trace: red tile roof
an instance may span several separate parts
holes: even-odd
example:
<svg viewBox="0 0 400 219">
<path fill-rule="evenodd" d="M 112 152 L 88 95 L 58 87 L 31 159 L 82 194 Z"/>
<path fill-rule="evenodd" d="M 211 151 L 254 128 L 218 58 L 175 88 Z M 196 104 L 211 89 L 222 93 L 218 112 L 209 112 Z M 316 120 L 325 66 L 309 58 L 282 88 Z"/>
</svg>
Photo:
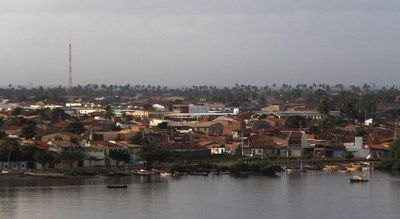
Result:
<svg viewBox="0 0 400 219">
<path fill-rule="evenodd" d="M 43 141 L 35 140 L 37 141 L 33 141 L 34 145 L 39 148 L 42 149 L 48 149 L 52 146 L 51 145 Z"/>
</svg>

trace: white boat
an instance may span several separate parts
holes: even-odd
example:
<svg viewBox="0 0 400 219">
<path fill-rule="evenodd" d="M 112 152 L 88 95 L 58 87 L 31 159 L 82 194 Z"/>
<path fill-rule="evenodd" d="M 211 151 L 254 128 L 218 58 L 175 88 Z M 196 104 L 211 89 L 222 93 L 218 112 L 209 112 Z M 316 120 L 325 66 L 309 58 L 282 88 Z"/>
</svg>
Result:
<svg viewBox="0 0 400 219">
<path fill-rule="evenodd" d="M 364 175 L 362 176 L 352 176 L 350 179 L 350 183 L 362 183 L 370 181 L 366 178 L 366 176 Z"/>
<path fill-rule="evenodd" d="M 1 173 L 4 174 L 10 174 L 12 172 L 8 170 L 2 170 Z"/>
<path fill-rule="evenodd" d="M 160 175 L 163 176 L 172 176 L 172 173 L 168 172 L 161 172 Z"/>
<path fill-rule="evenodd" d="M 143 170 L 145 169 L 141 169 L 137 171 L 134 171 L 133 173 L 134 175 L 145 176 L 149 176 L 153 173 L 151 171 Z"/>
</svg>

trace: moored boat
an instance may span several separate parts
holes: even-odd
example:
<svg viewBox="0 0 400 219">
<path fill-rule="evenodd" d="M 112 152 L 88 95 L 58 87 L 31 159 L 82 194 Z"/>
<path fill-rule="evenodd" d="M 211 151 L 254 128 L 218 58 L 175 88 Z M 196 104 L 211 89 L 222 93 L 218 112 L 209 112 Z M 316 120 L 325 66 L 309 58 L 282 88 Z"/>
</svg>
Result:
<svg viewBox="0 0 400 219">
<path fill-rule="evenodd" d="M 109 189 L 122 188 L 126 188 L 129 186 L 125 185 L 107 185 L 106 187 Z"/>
<path fill-rule="evenodd" d="M 160 172 L 160 176 L 172 176 L 172 173 L 168 172 Z"/>
<path fill-rule="evenodd" d="M 362 183 L 370 181 L 366 178 L 366 176 L 364 175 L 362 176 L 352 176 L 350 179 L 350 183 Z"/>
<path fill-rule="evenodd" d="M 192 172 L 192 175 L 201 176 L 208 176 L 208 173 L 206 172 Z"/>
<path fill-rule="evenodd" d="M 11 174 L 12 172 L 13 171 L 7 170 L 1 170 L 1 174 Z"/>
<path fill-rule="evenodd" d="M 350 164 L 346 166 L 345 169 L 348 173 L 349 172 L 357 171 L 361 170 L 361 166 L 356 164 Z"/>
<path fill-rule="evenodd" d="M 340 169 L 339 166 L 333 165 L 325 165 L 323 169 L 321 170 L 328 172 L 334 171 L 338 171 Z"/>
<path fill-rule="evenodd" d="M 133 173 L 134 175 L 145 176 L 150 176 L 153 172 L 142 169 L 141 169 L 137 171 L 134 171 Z"/>
</svg>

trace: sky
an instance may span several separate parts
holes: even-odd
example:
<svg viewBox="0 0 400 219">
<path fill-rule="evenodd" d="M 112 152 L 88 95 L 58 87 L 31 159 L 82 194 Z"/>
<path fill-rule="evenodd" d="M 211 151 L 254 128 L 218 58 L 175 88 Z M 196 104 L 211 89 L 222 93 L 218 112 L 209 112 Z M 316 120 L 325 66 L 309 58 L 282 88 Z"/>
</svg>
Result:
<svg viewBox="0 0 400 219">
<path fill-rule="evenodd" d="M 174 86 L 206 85 L 229 86 L 236 84 L 266 85 L 279 84 L 317 83 L 359 85 L 366 83 L 386 86 L 400 84 L 400 1 L 396 0 L 157 0 L 0 0 L 0 85 L 54 86 L 67 84 L 68 57 L 68 45 L 71 32 L 73 84 L 144 84 Z"/>
</svg>

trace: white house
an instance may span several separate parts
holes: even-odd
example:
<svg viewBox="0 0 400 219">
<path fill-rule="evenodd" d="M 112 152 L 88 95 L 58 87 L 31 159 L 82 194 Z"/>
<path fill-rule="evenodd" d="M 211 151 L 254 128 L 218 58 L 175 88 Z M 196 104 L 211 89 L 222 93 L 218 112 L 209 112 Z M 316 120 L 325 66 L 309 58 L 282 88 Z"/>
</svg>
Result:
<svg viewBox="0 0 400 219">
<path fill-rule="evenodd" d="M 358 158 L 366 158 L 370 153 L 371 152 L 367 149 L 364 149 L 363 146 L 363 137 L 355 137 L 355 141 L 350 143 L 343 143 L 343 145 L 346 149 L 347 151 L 352 152 L 355 157 Z"/>
<path fill-rule="evenodd" d="M 288 136 L 287 139 L 286 157 L 300 157 L 304 148 L 307 147 L 307 134 L 303 131 L 291 131 Z"/>
<path fill-rule="evenodd" d="M 166 108 L 163 106 L 159 104 L 153 104 L 152 106 L 155 110 L 159 112 L 163 112 L 166 111 Z"/>
</svg>

